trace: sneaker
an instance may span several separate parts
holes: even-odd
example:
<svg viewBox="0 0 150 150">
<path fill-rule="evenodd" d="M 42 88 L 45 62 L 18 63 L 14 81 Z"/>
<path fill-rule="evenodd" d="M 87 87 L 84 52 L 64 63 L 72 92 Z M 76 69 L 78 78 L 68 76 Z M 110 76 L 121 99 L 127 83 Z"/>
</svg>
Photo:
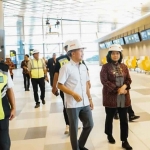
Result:
<svg viewBox="0 0 150 150">
<path fill-rule="evenodd" d="M 118 113 L 117 112 L 114 116 L 114 119 L 117 120 L 119 119 Z"/>
<path fill-rule="evenodd" d="M 126 149 L 127 150 L 132 150 L 132 148 L 129 144 L 128 141 L 123 141 L 122 143 L 122 147 Z"/>
<path fill-rule="evenodd" d="M 66 125 L 66 128 L 64 134 L 69 134 L 69 125 Z"/>
<path fill-rule="evenodd" d="M 79 147 L 80 150 L 89 150 L 87 148 L 83 147 L 84 148 Z"/>
<path fill-rule="evenodd" d="M 44 105 L 45 104 L 45 100 L 42 100 L 42 104 Z"/>
<path fill-rule="evenodd" d="M 129 119 L 130 123 L 132 121 L 140 118 L 140 116 L 132 115 L 134 116 L 130 116 Z"/>
<path fill-rule="evenodd" d="M 36 108 L 40 107 L 40 104 L 36 104 L 34 108 Z"/>
<path fill-rule="evenodd" d="M 112 135 L 111 136 L 107 136 L 107 138 L 109 142 L 109 143 L 114 144 L 115 144 L 115 140 Z"/>
</svg>

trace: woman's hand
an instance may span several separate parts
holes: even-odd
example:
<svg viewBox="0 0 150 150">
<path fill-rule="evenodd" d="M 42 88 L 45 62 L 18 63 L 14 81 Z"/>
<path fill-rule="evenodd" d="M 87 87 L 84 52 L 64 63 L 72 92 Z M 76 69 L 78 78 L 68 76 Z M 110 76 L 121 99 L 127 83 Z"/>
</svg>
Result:
<svg viewBox="0 0 150 150">
<path fill-rule="evenodd" d="M 127 94 L 127 90 L 126 91 L 125 89 L 124 94 Z"/>
<path fill-rule="evenodd" d="M 119 88 L 118 91 L 118 95 L 125 94 L 127 94 L 127 90 L 125 90 L 122 88 L 123 89 Z"/>
</svg>

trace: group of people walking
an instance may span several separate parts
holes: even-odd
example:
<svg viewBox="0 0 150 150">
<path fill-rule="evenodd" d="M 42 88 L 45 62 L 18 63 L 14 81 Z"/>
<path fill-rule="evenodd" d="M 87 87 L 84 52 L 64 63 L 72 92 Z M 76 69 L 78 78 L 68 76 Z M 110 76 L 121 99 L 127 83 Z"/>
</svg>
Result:
<svg viewBox="0 0 150 150">
<path fill-rule="evenodd" d="M 43 105 L 46 103 L 45 98 L 45 80 L 49 82 L 47 72 L 49 72 L 50 78 L 50 84 L 52 88 L 52 93 L 57 96 L 60 94 L 63 102 L 64 107 L 63 112 L 66 125 L 65 134 L 69 134 L 70 136 L 71 145 L 73 150 L 89 150 L 85 146 L 86 142 L 93 127 L 94 123 L 92 115 L 92 111 L 94 108 L 94 106 L 90 92 L 91 85 L 87 66 L 83 60 L 84 50 L 85 48 L 82 43 L 78 40 L 72 40 L 65 43 L 64 47 L 66 54 L 57 58 L 55 53 L 52 58 L 48 60 L 47 65 L 44 60 L 40 58 L 38 49 L 33 51 L 33 59 L 29 59 L 29 55 L 25 55 L 24 61 L 22 61 L 21 66 L 23 70 L 24 85 L 25 91 L 29 91 L 30 79 L 32 84 L 34 96 L 35 104 L 35 108 L 40 107 L 40 99 Z M 100 80 L 103 86 L 102 94 L 103 104 L 105 108 L 106 115 L 105 124 L 105 133 L 110 144 L 115 144 L 115 139 L 113 135 L 113 119 L 120 119 L 120 139 L 122 142 L 122 147 L 128 150 L 132 150 L 132 148 L 128 142 L 128 120 L 127 113 L 129 113 L 129 122 L 139 118 L 140 117 L 135 115 L 131 105 L 130 90 L 132 82 L 127 66 L 121 62 L 123 58 L 121 45 L 114 44 L 109 47 L 107 58 L 107 64 L 103 65 L 100 74 Z M 6 83 L 8 87 L 5 91 L 4 97 L 1 96 L 2 101 L 9 99 L 8 103 L 2 103 L 3 111 L 0 108 L 0 125 L 7 122 L 7 127 L 5 130 L 0 127 L 0 149 L 5 150 L 9 150 L 10 145 L 10 141 L 8 131 L 9 119 L 13 119 L 15 115 L 15 108 L 13 92 L 11 89 L 13 76 L 12 70 L 14 66 L 7 57 L 6 62 L 7 65 L 0 63 L 0 72 L 2 79 L 0 78 L 0 87 L 2 91 Z M 79 140 L 77 137 L 78 133 L 78 126 L 79 118 L 82 123 L 83 127 Z M 39 98 L 38 91 L 38 85 L 39 85 L 41 93 Z M 9 79 L 8 82 L 4 79 L 7 77 Z M 8 113 L 6 108 L 8 108 L 9 112 Z M 12 78 L 10 81 L 10 74 Z M 10 106 L 7 104 L 10 103 Z M 60 91 L 59 93 L 58 88 Z"/>
</svg>

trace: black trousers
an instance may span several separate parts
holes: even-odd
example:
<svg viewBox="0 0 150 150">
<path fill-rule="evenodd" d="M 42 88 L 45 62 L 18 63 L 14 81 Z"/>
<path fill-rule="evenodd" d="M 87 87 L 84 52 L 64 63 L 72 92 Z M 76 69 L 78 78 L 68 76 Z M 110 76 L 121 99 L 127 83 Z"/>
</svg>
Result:
<svg viewBox="0 0 150 150">
<path fill-rule="evenodd" d="M 13 75 L 11 75 L 12 81 L 13 79 Z"/>
<path fill-rule="evenodd" d="M 39 102 L 38 89 L 38 85 L 39 85 L 41 92 L 41 97 L 40 95 L 41 100 L 44 100 L 45 96 L 45 81 L 44 77 L 42 78 L 37 78 L 39 79 L 32 78 L 31 80 L 33 88 L 34 96 L 34 97 L 36 104 L 37 104 L 41 103 Z"/>
<path fill-rule="evenodd" d="M 50 83 L 51 87 L 53 87 L 53 83 L 54 75 L 53 73 L 49 72 L 50 78 Z"/>
<path fill-rule="evenodd" d="M 129 115 L 130 118 L 132 116 L 135 115 L 134 110 L 133 112 L 132 106 L 129 106 L 127 112 Z M 117 110 L 115 114 L 119 113 L 118 112 Z"/>
<path fill-rule="evenodd" d="M 64 94 L 61 90 L 60 92 L 60 95 L 62 99 L 64 108 L 63 107 L 63 112 L 66 125 L 69 125 L 69 121 L 68 117 L 65 106 L 64 101 Z"/>
<path fill-rule="evenodd" d="M 130 106 L 128 107 L 128 111 L 129 117 L 130 117 L 134 115 L 135 115 L 134 110 L 133 112 L 132 106 Z"/>
<path fill-rule="evenodd" d="M 119 114 L 120 120 L 120 133 L 121 131 L 120 135 L 121 141 L 123 141 L 127 140 L 128 136 L 128 124 L 127 113 L 127 109 L 129 108 L 111 108 L 105 107 L 106 116 L 105 125 L 105 133 L 108 135 L 112 135 L 113 125 L 113 118 L 116 112 L 117 109 Z"/>
<path fill-rule="evenodd" d="M 30 78 L 29 74 L 23 74 L 24 82 L 24 87 L 25 89 L 29 89 L 30 83 Z"/>
<path fill-rule="evenodd" d="M 9 134 L 9 119 L 2 119 L 4 120 L 0 120 L 0 150 L 10 150 L 10 146 L 11 144 Z"/>
</svg>

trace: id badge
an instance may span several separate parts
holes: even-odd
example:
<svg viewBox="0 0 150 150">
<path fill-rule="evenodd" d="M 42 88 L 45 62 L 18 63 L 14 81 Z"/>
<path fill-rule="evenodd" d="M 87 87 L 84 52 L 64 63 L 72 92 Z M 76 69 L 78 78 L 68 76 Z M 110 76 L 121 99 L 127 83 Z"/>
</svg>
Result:
<svg viewBox="0 0 150 150">
<path fill-rule="evenodd" d="M 4 81 L 3 76 L 0 76 L 0 83 L 4 83 Z"/>
</svg>

